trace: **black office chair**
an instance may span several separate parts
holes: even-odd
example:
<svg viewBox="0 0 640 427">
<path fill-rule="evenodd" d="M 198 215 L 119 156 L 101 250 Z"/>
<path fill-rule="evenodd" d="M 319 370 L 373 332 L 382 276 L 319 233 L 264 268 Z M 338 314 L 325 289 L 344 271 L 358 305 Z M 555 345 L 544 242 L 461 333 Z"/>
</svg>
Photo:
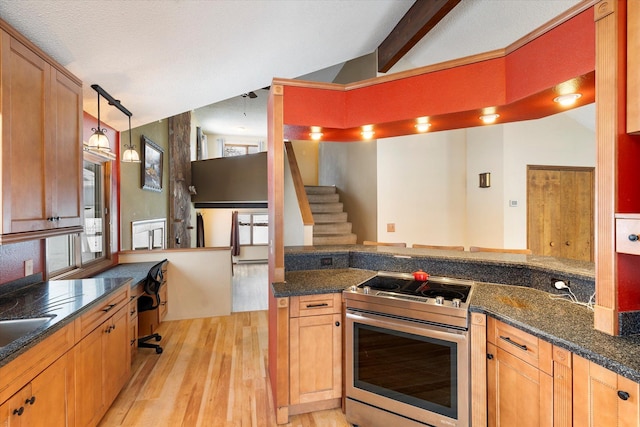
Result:
<svg viewBox="0 0 640 427">
<path fill-rule="evenodd" d="M 138 299 L 138 313 L 151 310 L 157 310 L 161 303 L 159 292 L 163 281 L 162 265 L 167 261 L 166 259 L 154 265 L 149 271 L 145 280 L 144 287 L 145 294 L 140 296 Z M 146 342 L 153 339 L 156 341 L 160 341 L 162 337 L 156 333 L 138 338 L 138 347 L 149 348 L 154 348 L 158 355 L 164 351 L 160 345 Z"/>
</svg>

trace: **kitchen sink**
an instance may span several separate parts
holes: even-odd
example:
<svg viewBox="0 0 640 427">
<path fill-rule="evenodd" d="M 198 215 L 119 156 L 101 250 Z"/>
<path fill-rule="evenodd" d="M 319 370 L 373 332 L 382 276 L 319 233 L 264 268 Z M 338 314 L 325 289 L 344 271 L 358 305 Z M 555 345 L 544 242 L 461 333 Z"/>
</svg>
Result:
<svg viewBox="0 0 640 427">
<path fill-rule="evenodd" d="M 0 347 L 3 347 L 35 330 L 50 321 L 52 317 L 42 317 L 38 318 L 29 318 L 23 319 L 1 320 L 0 322 Z"/>
</svg>

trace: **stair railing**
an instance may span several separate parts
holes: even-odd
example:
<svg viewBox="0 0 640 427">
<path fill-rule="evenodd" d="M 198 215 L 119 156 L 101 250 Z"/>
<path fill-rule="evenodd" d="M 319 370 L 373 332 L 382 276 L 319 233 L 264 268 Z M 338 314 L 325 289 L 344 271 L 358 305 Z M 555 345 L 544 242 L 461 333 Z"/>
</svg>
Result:
<svg viewBox="0 0 640 427">
<path fill-rule="evenodd" d="M 291 172 L 295 190 L 298 203 L 302 218 L 302 221 L 305 226 L 313 226 L 314 222 L 313 217 L 304 185 L 298 165 L 295 155 L 292 143 L 289 140 L 284 143 Z"/>
</svg>

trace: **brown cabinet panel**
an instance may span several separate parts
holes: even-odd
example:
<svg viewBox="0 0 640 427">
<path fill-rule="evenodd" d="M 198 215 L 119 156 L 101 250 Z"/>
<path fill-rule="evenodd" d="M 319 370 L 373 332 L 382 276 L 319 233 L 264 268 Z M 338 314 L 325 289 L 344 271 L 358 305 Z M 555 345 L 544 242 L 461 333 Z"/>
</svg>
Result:
<svg viewBox="0 0 640 427">
<path fill-rule="evenodd" d="M 573 360 L 573 425 L 583 427 L 618 426 L 636 426 L 640 424 L 640 385 L 584 358 L 574 355 Z"/>
<path fill-rule="evenodd" d="M 0 109 L 2 159 L 2 172 L 0 190 L 2 213 L 0 244 L 80 231 L 82 214 L 82 150 L 81 143 L 82 121 L 82 92 L 80 83 L 71 79 L 51 65 L 47 59 L 4 31 L 0 30 L 1 77 Z"/>
</svg>

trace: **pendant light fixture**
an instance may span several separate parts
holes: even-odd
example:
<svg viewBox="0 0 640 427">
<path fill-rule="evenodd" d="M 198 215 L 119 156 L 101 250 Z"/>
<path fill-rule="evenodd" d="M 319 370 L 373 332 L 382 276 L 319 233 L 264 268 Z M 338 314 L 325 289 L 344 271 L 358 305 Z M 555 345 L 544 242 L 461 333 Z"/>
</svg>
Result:
<svg viewBox="0 0 640 427">
<path fill-rule="evenodd" d="M 127 116 L 129 121 L 129 144 L 124 144 L 124 151 L 122 157 L 122 162 L 129 163 L 140 163 L 140 157 L 131 140 L 131 119 L 132 113 L 121 104 L 120 101 L 114 98 L 97 84 L 90 85 L 98 94 L 98 129 L 91 129 L 95 132 L 90 139 L 87 147 L 92 149 L 92 141 L 96 138 L 96 143 L 103 137 L 106 141 L 106 149 L 102 148 L 98 145 L 93 146 L 93 149 L 108 151 L 110 156 L 115 160 L 115 156 L 110 151 L 109 144 L 104 133 L 104 129 L 100 129 L 100 95 L 107 100 L 109 105 L 114 106 Z"/>
<path fill-rule="evenodd" d="M 127 163 L 140 163 L 141 161 L 138 153 L 135 149 L 135 145 L 132 144 L 131 138 L 131 115 L 129 115 L 129 144 L 124 145 L 125 150 L 122 157 L 122 162 Z"/>
<path fill-rule="evenodd" d="M 88 142 L 88 148 L 107 152 L 111 151 L 110 146 L 109 140 L 105 134 L 105 129 L 100 129 L 100 93 L 101 92 L 97 91 L 98 95 L 97 113 L 97 119 L 98 123 L 97 128 L 92 128 L 93 133 Z"/>
</svg>

